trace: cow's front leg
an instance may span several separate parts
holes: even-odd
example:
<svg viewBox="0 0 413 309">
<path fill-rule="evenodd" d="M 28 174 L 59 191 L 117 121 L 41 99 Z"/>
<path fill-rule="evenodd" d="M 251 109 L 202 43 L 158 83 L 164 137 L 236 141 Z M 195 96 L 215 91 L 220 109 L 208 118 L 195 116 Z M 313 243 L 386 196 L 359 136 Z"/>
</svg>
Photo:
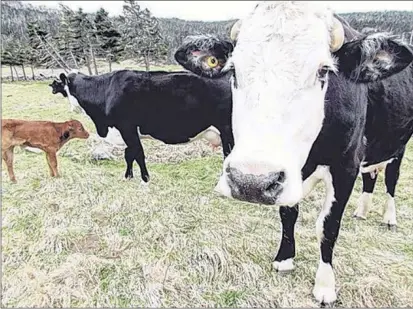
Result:
<svg viewBox="0 0 413 309">
<path fill-rule="evenodd" d="M 220 132 L 224 158 L 226 158 L 231 152 L 234 146 L 234 139 L 231 127 L 230 125 L 222 125 L 224 126 L 219 126 L 218 128 Z"/>
<path fill-rule="evenodd" d="M 145 183 L 149 181 L 149 174 L 146 167 L 144 153 L 142 145 L 135 124 L 135 126 L 129 126 L 118 129 L 121 134 L 123 139 L 128 147 L 125 150 L 125 160 L 127 164 L 127 168 L 125 174 L 125 178 L 133 178 L 133 162 L 135 159 L 140 168 L 141 174 L 142 179 Z"/>
<path fill-rule="evenodd" d="M 318 302 L 325 304 L 330 304 L 336 301 L 337 297 L 335 289 L 335 278 L 332 265 L 332 259 L 334 246 L 338 236 L 343 213 L 353 188 L 358 172 L 357 167 L 351 170 L 340 168 L 325 168 L 323 180 L 326 187 L 326 199 L 316 223 L 316 229 L 317 237 L 320 247 L 320 260 L 315 280 L 315 285 L 313 290 L 313 294 Z"/>
<path fill-rule="evenodd" d="M 287 207 L 283 206 L 279 208 L 279 210 L 282 226 L 282 234 L 281 241 L 278 252 L 274 259 L 273 264 L 274 269 L 281 273 L 286 273 L 291 272 L 294 268 L 293 260 L 295 256 L 295 245 L 294 230 L 296 221 L 298 216 L 299 208 L 298 204 L 293 207 Z"/>
<path fill-rule="evenodd" d="M 293 259 L 295 256 L 295 245 L 294 230 L 299 211 L 299 207 L 298 204 L 293 207 L 280 207 L 279 211 L 282 224 L 282 237 L 278 252 L 274 259 L 273 264 L 274 269 L 275 269 L 281 273 L 291 272 L 294 268 Z M 316 171 L 316 165 L 312 164 L 306 164 L 302 171 L 302 176 L 304 180 L 303 185 L 303 197 L 305 197 L 309 194 L 320 179 L 315 171 Z"/>
</svg>

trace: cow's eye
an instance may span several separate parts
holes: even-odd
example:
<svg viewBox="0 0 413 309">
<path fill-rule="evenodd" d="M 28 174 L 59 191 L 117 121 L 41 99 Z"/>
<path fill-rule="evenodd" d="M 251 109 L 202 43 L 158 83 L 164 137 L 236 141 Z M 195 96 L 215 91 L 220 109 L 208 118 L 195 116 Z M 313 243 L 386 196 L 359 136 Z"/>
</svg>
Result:
<svg viewBox="0 0 413 309">
<path fill-rule="evenodd" d="M 217 58 L 213 56 L 209 56 L 207 59 L 207 65 L 211 68 L 215 68 L 218 64 L 218 60 Z"/>
<path fill-rule="evenodd" d="M 326 66 L 322 66 L 317 72 L 317 78 L 321 83 L 321 88 L 323 88 L 327 79 L 328 73 L 330 69 L 330 68 Z"/>
</svg>

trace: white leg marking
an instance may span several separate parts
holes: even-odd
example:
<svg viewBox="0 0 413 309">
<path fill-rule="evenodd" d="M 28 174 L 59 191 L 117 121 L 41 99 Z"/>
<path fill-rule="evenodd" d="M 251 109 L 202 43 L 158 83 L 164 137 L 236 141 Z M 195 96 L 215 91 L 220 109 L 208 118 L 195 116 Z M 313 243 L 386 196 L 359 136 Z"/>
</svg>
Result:
<svg viewBox="0 0 413 309">
<path fill-rule="evenodd" d="M 294 268 L 293 258 L 289 258 L 289 259 L 282 261 L 274 261 L 273 264 L 274 269 L 280 272 L 285 272 L 292 271 Z"/>
<path fill-rule="evenodd" d="M 320 261 L 319 266 L 316 274 L 315 285 L 313 290 L 313 294 L 318 302 L 323 303 L 333 303 L 337 298 L 335 290 L 335 278 L 333 270 L 330 264 L 323 262 L 321 258 Z M 329 167 L 323 167 L 323 173 L 322 178 L 324 183 L 326 187 L 326 197 L 321 211 L 316 223 L 316 232 L 319 245 L 321 246 L 324 236 L 324 220 L 329 214 L 331 210 L 332 205 L 335 200 L 335 192 L 332 179 L 332 176 L 329 170 Z"/>
<path fill-rule="evenodd" d="M 318 170 L 318 166 L 316 170 L 316 171 L 311 174 L 308 178 L 304 180 L 303 185 L 303 198 L 304 198 L 312 191 L 315 186 L 320 180 L 320 179 L 317 172 Z"/>
<path fill-rule="evenodd" d="M 316 275 L 315 284 L 313 291 L 314 296 L 318 302 L 327 304 L 332 303 L 336 301 L 337 297 L 335 290 L 335 278 L 333 270 L 330 264 L 324 263 L 321 259 L 319 265 Z"/>
<path fill-rule="evenodd" d="M 384 224 L 393 225 L 397 225 L 396 216 L 396 208 L 394 198 L 389 194 L 387 194 L 387 200 L 384 211 L 383 218 L 383 222 Z"/>
<path fill-rule="evenodd" d="M 358 206 L 353 215 L 355 217 L 359 218 L 366 219 L 369 209 L 371 209 L 372 203 L 373 194 L 371 193 L 363 192 L 358 202 Z"/>
<path fill-rule="evenodd" d="M 332 179 L 331 172 L 330 174 L 329 167 L 324 166 L 323 169 L 323 173 L 322 178 L 324 183 L 326 187 L 326 195 L 325 199 L 324 204 L 318 217 L 316 223 L 316 228 L 317 238 L 320 245 L 323 239 L 324 235 L 324 221 L 325 217 L 329 214 L 332 206 L 332 204 L 335 200 L 334 193 L 335 195 Z"/>
</svg>

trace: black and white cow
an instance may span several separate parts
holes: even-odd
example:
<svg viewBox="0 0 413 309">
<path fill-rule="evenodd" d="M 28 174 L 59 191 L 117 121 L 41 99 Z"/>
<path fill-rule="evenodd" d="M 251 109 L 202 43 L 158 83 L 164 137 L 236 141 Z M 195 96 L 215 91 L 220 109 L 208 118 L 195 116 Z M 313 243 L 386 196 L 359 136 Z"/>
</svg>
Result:
<svg viewBox="0 0 413 309">
<path fill-rule="evenodd" d="M 94 122 L 99 136 L 106 137 L 110 127 L 115 127 L 120 133 L 127 146 L 125 150 L 125 159 L 127 166 L 125 178 L 133 178 L 132 164 L 135 160 L 140 167 L 142 180 L 148 183 L 149 175 L 146 167 L 144 153 L 140 139 L 140 135 L 148 135 L 167 144 L 180 144 L 187 143 L 206 134 L 218 134 L 211 130 L 211 126 L 218 130 L 222 143 L 224 158 L 229 154 L 233 145 L 233 137 L 231 127 L 231 92 L 227 81 L 223 83 L 224 76 L 218 79 L 203 78 L 190 72 L 169 72 L 159 71 L 147 72 L 128 70 L 122 70 L 95 76 L 88 76 L 77 72 L 71 73 L 67 76 L 62 73 L 60 79 L 67 95 L 73 105 L 78 104 Z M 209 57 L 198 61 L 205 61 L 207 66 L 214 67 L 225 61 L 219 58 L 228 54 L 232 50 L 215 50 L 217 57 L 213 60 Z"/>
<path fill-rule="evenodd" d="M 382 223 L 388 226 L 389 229 L 393 229 L 397 226 L 395 199 L 395 191 L 400 172 L 400 168 L 407 144 L 413 133 L 413 66 L 411 65 L 405 70 L 382 81 L 369 85 L 368 94 L 368 105 L 365 134 L 367 142 L 365 157 L 362 163 L 361 170 L 363 181 L 363 192 L 360 198 L 358 207 L 353 215 L 358 218 L 366 219 L 367 213 L 372 203 L 372 194 L 374 189 L 378 174 L 381 170 L 385 169 L 385 182 L 387 193 L 387 199 L 383 212 Z"/>
<path fill-rule="evenodd" d="M 317 237 L 320 248 L 320 260 L 313 293 L 318 302 L 329 303 L 336 301 L 335 278 L 332 266 L 333 249 L 338 236 L 342 216 L 357 177 L 364 154 L 363 134 L 366 123 L 368 84 L 388 77 L 405 69 L 413 60 L 412 51 L 406 46 L 383 35 L 376 34 L 344 43 L 344 33 L 348 31 L 329 9 L 313 2 L 283 2 L 260 3 L 244 20 L 236 25 L 239 29 L 236 40 L 237 44 L 224 69 L 213 77 L 232 72 L 231 82 L 233 101 L 232 122 L 235 145 L 230 155 L 224 161 L 223 172 L 215 189 L 222 195 L 250 202 L 279 206 L 282 225 L 282 240 L 274 261 L 274 267 L 279 271 L 291 271 L 294 267 L 293 260 L 295 253 L 294 229 L 298 214 L 298 204 L 321 179 L 326 187 L 326 198 L 316 224 Z"/>
<path fill-rule="evenodd" d="M 395 191 L 400 172 L 400 167 L 408 141 L 413 136 L 413 65 L 409 65 L 406 69 L 385 79 L 368 84 L 368 102 L 366 124 L 365 128 L 366 146 L 363 160 L 361 164 L 361 169 L 363 188 L 363 192 L 359 200 L 357 208 L 354 213 L 355 218 L 365 219 L 372 204 L 373 192 L 379 171 L 385 170 L 385 183 L 388 197 L 384 208 L 382 222 L 390 229 L 394 229 L 397 223 L 396 216 Z M 339 16 L 335 15 L 344 24 L 345 36 L 345 42 L 363 38 L 365 34 L 379 32 L 374 29 L 363 29 L 363 33 L 358 32 Z"/>
</svg>

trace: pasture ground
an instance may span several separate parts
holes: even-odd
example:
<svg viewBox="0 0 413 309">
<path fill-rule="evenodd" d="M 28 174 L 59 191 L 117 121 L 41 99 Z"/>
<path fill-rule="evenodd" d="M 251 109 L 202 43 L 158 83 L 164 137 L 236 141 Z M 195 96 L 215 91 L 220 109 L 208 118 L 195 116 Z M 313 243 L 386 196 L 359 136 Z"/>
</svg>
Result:
<svg viewBox="0 0 413 309">
<path fill-rule="evenodd" d="M 232 307 L 317 307 L 311 293 L 319 258 L 315 229 L 315 222 L 323 200 L 324 189 L 321 184 L 302 204 L 296 230 L 297 255 L 295 260 L 296 270 L 289 275 L 280 276 L 271 269 L 271 260 L 278 247 L 280 236 L 280 222 L 277 208 L 258 206 L 219 197 L 212 191 L 221 172 L 222 159 L 220 150 L 214 153 L 204 142 L 178 146 L 169 146 L 153 141 L 143 140 L 151 181 L 148 187 L 141 186 L 139 176 L 130 181 L 123 180 L 125 165 L 122 155 L 117 161 L 91 161 L 87 140 L 72 140 L 61 149 L 58 160 L 61 178 L 53 179 L 49 177 L 45 155 L 15 149 L 15 171 L 18 183 L 13 185 L 9 180 L 6 171 L 2 169 L 2 307 L 9 307 L 189 307 L 213 306 Z M 366 222 L 352 219 L 362 183 L 358 180 L 344 215 L 334 259 L 338 296 L 337 307 L 413 307 L 413 145 L 411 141 L 402 166 L 396 201 L 399 228 L 394 232 L 380 226 L 382 208 L 386 198 L 382 173 L 377 184 L 373 207 Z M 91 132 L 96 132 L 91 120 L 85 116 L 69 113 L 69 102 L 60 95 L 52 95 L 48 82 L 2 84 L 2 117 L 62 121 L 73 118 L 81 120 Z M 134 164 L 135 175 L 139 175 L 139 168 Z"/>
</svg>

